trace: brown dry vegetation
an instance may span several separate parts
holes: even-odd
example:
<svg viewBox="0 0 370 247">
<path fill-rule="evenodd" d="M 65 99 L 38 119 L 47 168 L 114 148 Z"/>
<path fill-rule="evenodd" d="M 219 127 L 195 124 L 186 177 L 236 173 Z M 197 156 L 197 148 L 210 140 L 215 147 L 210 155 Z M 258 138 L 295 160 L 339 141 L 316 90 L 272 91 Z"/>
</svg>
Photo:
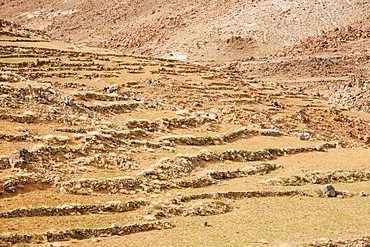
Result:
<svg viewBox="0 0 370 247">
<path fill-rule="evenodd" d="M 73 246 L 274 246 L 328 246 L 329 240 L 314 241 L 323 238 L 330 238 L 335 246 L 364 246 L 356 243 L 369 244 L 368 238 L 359 239 L 368 233 L 369 211 L 369 197 L 360 195 L 370 193 L 368 156 L 370 121 L 366 95 L 360 91 L 369 84 L 369 50 L 360 44 L 369 44 L 369 36 L 339 45 L 337 53 L 325 48 L 314 54 L 254 59 L 243 59 L 230 64 L 210 67 L 191 63 L 122 54 L 104 49 L 84 47 L 46 40 L 34 33 L 1 21 L 0 52 L 0 152 L 0 209 L 3 216 L 17 210 L 20 217 L 0 219 L 0 244 L 8 246 L 10 236 L 18 246 L 54 244 Z M 140 206 L 129 211 L 101 211 L 86 214 L 80 207 L 105 207 L 129 202 L 141 202 Z M 329 198 L 319 193 L 322 185 L 330 182 L 337 189 L 337 197 Z M 146 231 L 126 235 L 123 226 L 135 223 Z M 82 229 L 111 232 L 97 235 L 82 233 Z M 62 242 L 45 237 L 66 234 Z M 34 217 L 24 217 L 24 212 L 37 212 Z M 354 101 L 350 101 L 354 90 L 358 92 Z M 62 213 L 51 216 L 44 212 Z"/>
</svg>

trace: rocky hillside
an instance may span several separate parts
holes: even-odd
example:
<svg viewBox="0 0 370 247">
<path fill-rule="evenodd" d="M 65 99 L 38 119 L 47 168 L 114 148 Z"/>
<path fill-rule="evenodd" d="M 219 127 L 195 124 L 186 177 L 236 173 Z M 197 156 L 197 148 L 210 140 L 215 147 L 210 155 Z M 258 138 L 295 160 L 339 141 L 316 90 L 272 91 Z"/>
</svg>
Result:
<svg viewBox="0 0 370 247">
<path fill-rule="evenodd" d="M 321 35 L 312 36 L 298 42 L 290 49 L 284 52 L 279 52 L 279 56 L 293 55 L 297 56 L 305 54 L 313 54 L 323 52 L 327 52 L 336 53 L 345 50 L 347 53 L 349 49 L 353 50 L 359 47 L 353 43 L 356 41 L 364 41 L 370 39 L 370 15 L 367 18 L 351 23 L 339 28 L 335 28 L 334 30 L 326 31 L 322 31 Z M 366 52 L 368 45 L 363 45 L 358 53 L 359 54 Z M 345 45 L 349 43 L 349 45 Z"/>
<path fill-rule="evenodd" d="M 370 164 L 370 130 L 369 79 L 370 37 L 362 30 L 361 36 L 315 52 L 292 53 L 285 57 L 244 58 L 229 64 L 208 66 L 194 63 L 127 54 L 110 50 L 55 41 L 0 19 L 0 246 L 123 246 L 212 246 L 369 246 Z M 243 51 L 245 44 L 258 45 L 257 39 L 233 36 L 225 41 Z M 339 27 L 341 37 L 351 37 L 361 31 Z M 72 12 L 53 11 L 57 15 L 73 16 Z M 324 36 L 310 37 L 321 42 Z M 41 13 L 35 20 L 42 21 Z"/>
<path fill-rule="evenodd" d="M 321 0 L 299 0 L 295 1 L 273 0 L 217 0 L 203 1 L 193 0 L 187 1 L 139 0 L 117 1 L 119 0 L 105 1 L 67 0 L 63 1 L 49 0 L 26 1 L 14 0 L 1 0 L 0 18 L 11 20 L 30 28 L 45 31 L 55 39 L 96 46 L 114 48 L 127 52 L 167 57 L 171 54 L 189 54 L 191 58 L 200 59 L 218 59 L 226 57 L 238 58 L 248 56 L 260 56 L 272 54 L 279 50 L 293 45 L 296 41 L 310 36 L 319 34 L 321 30 L 327 31 L 342 26 L 346 23 L 362 19 L 370 14 L 368 0 L 341 0 L 337 1 Z"/>
</svg>

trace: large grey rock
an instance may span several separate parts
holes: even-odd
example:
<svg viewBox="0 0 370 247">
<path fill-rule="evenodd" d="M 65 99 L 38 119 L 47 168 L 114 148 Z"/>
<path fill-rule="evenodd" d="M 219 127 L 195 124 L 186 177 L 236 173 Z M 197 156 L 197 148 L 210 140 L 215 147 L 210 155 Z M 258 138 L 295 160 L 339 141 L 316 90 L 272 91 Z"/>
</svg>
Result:
<svg viewBox="0 0 370 247">
<path fill-rule="evenodd" d="M 329 197 L 335 197 L 336 195 L 335 188 L 330 184 L 326 185 L 325 184 L 322 188 L 322 190 L 323 194 Z"/>
</svg>

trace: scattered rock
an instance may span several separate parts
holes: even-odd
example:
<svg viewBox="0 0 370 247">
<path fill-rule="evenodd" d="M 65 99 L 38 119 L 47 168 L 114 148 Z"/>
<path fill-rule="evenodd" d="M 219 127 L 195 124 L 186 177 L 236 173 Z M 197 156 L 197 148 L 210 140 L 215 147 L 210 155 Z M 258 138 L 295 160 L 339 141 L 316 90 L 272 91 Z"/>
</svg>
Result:
<svg viewBox="0 0 370 247">
<path fill-rule="evenodd" d="M 309 133 L 300 133 L 299 136 L 300 140 L 310 140 L 311 138 L 311 134 Z"/>
<path fill-rule="evenodd" d="M 367 197 L 365 196 L 369 196 L 369 194 L 363 191 L 362 190 L 359 194 L 361 195 L 359 196 Z"/>
<path fill-rule="evenodd" d="M 218 117 L 217 113 L 213 112 L 209 113 L 208 116 L 209 118 L 217 120 L 218 118 Z"/>
</svg>

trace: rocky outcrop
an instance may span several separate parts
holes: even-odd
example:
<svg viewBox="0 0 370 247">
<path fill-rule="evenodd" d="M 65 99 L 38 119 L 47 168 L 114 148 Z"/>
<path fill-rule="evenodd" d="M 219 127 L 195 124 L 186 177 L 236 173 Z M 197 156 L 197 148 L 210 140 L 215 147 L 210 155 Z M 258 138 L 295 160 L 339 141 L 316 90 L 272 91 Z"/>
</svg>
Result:
<svg viewBox="0 0 370 247">
<path fill-rule="evenodd" d="M 308 54 L 313 53 L 319 51 L 337 48 L 342 44 L 346 43 L 350 41 L 357 41 L 355 40 L 370 38 L 370 30 L 369 26 L 370 22 L 370 15 L 368 17 L 360 21 L 355 22 L 351 23 L 344 27 L 336 28 L 332 31 L 328 31 L 324 32 L 320 35 L 310 37 L 300 41 L 295 44 L 290 50 L 285 52 L 282 52 L 278 55 L 285 56 L 291 54 L 300 54 L 304 53 Z"/>
<path fill-rule="evenodd" d="M 369 92 L 370 88 L 370 81 L 369 81 L 362 77 L 353 77 L 346 81 L 339 83 L 337 83 L 328 90 L 322 93 L 329 99 L 331 103 L 339 105 L 355 110 L 359 111 L 370 112 L 370 96 Z"/>
</svg>

